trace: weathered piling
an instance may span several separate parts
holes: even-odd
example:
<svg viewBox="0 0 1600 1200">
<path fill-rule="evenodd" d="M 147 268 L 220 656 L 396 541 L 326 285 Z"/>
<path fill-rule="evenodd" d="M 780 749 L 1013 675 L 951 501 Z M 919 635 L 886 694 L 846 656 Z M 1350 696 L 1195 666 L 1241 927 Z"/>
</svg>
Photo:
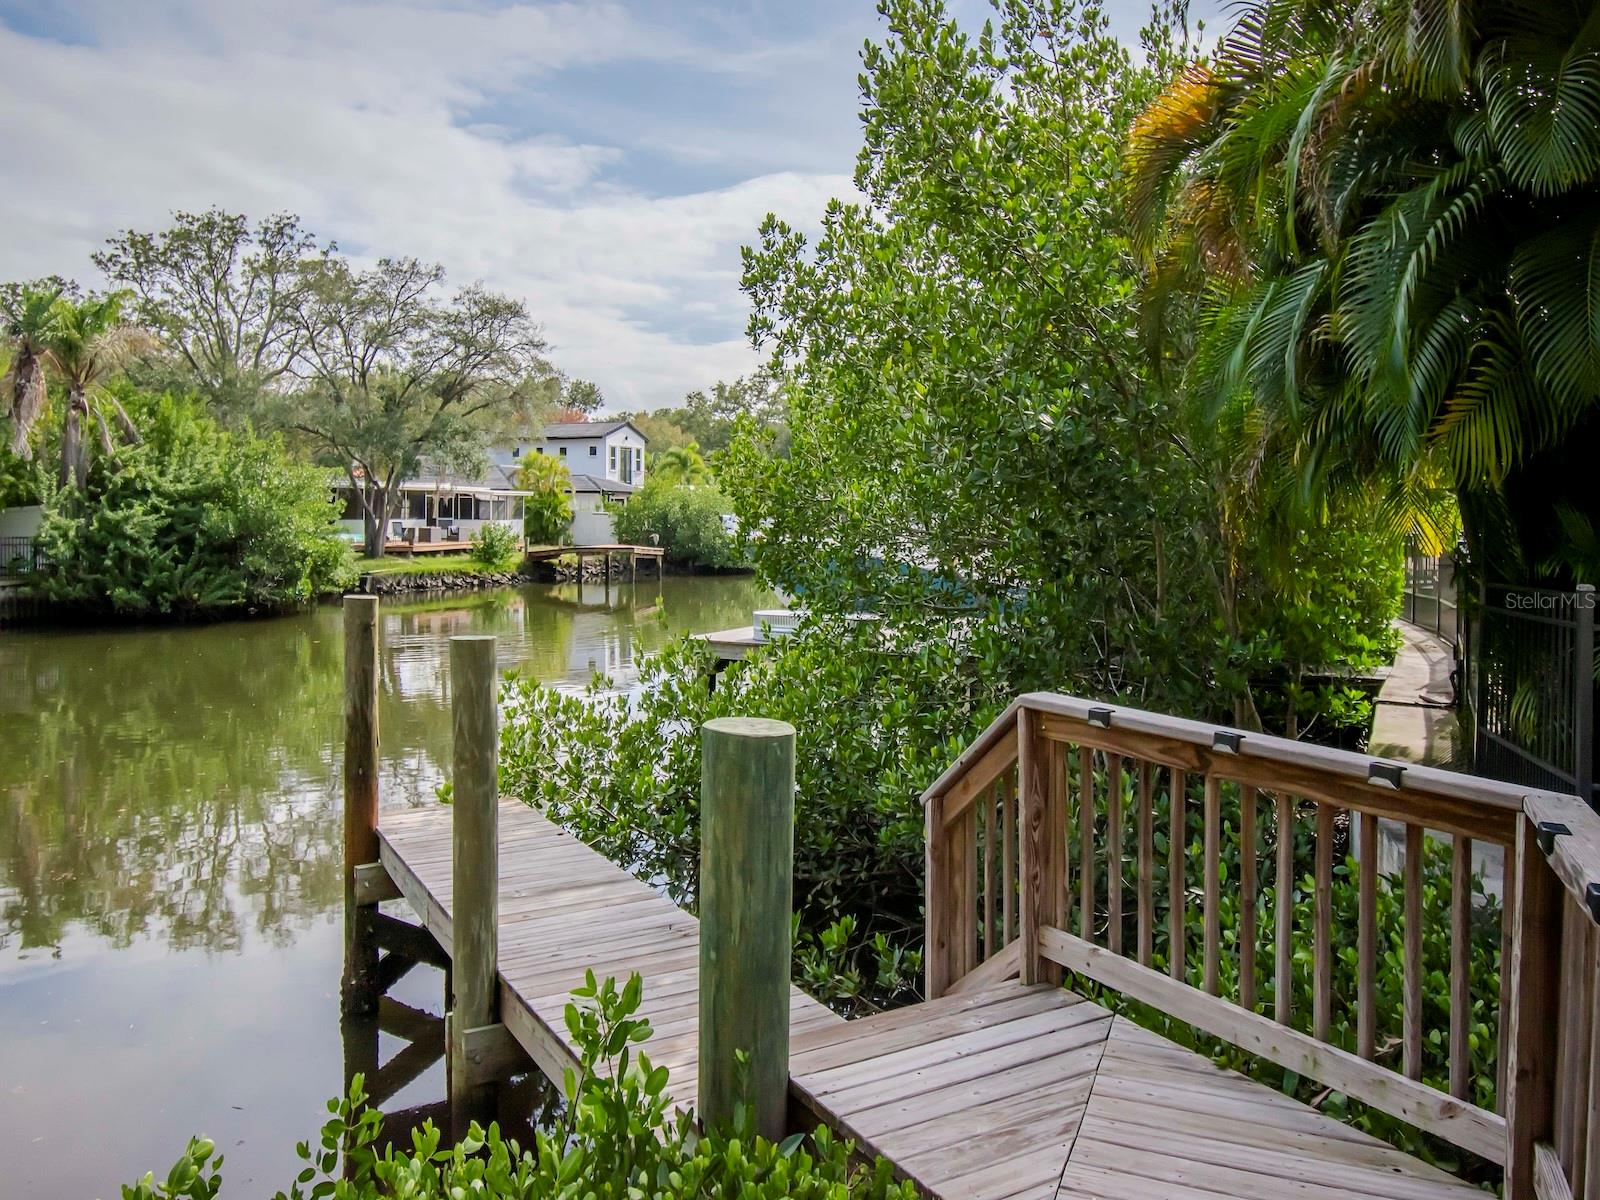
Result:
<svg viewBox="0 0 1600 1200">
<path fill-rule="evenodd" d="M 341 985 L 342 1008 L 348 1013 L 375 1012 L 379 990 L 376 983 L 379 949 L 371 928 L 372 903 L 358 892 L 358 868 L 378 861 L 378 754 L 379 750 L 377 596 L 347 595 L 343 601 L 344 653 L 344 718 L 345 734 L 343 773 L 344 797 L 343 858 L 345 912 L 345 967 Z"/>
<path fill-rule="evenodd" d="M 708 1125 L 730 1121 L 741 1099 L 755 1112 L 758 1132 L 776 1141 L 784 1135 L 788 1084 L 795 729 L 782 721 L 724 717 L 704 724 L 701 823 L 698 1110 Z M 748 1055 L 748 1071 L 742 1073 L 735 1058 L 740 1051 Z"/>
<path fill-rule="evenodd" d="M 452 1110 L 463 1116 L 484 1108 L 493 1098 L 485 1093 L 481 1057 L 474 1051 L 482 1030 L 497 1025 L 498 843 L 497 787 L 498 753 L 495 639 L 489 636 L 458 636 L 450 639 L 453 744 L 452 931 L 452 974 L 453 996 L 449 1025 L 449 1067 Z"/>
</svg>

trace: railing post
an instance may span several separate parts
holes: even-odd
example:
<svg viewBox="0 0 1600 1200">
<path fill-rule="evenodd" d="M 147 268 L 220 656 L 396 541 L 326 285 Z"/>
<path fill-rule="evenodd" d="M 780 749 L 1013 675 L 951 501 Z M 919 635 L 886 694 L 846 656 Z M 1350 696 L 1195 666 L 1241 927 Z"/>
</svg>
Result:
<svg viewBox="0 0 1600 1200">
<path fill-rule="evenodd" d="M 788 1091 L 795 729 L 785 722 L 748 718 L 721 718 L 707 722 L 702 728 L 698 1111 L 707 1126 L 730 1123 L 741 1100 L 754 1112 L 757 1132 L 776 1142 L 785 1135 Z M 738 1051 L 749 1057 L 744 1071 L 735 1060 Z"/>
<path fill-rule="evenodd" d="M 1574 674 L 1575 790 L 1585 805 L 1594 808 L 1593 780 L 1594 720 L 1594 645 L 1596 592 L 1593 585 L 1581 584 L 1575 591 L 1576 622 Z"/>
<path fill-rule="evenodd" d="M 1542 854 L 1533 818 L 1526 814 L 1518 820 L 1516 848 L 1516 896 L 1511 962 L 1510 1014 L 1506 1024 L 1506 1117 L 1507 1145 L 1504 1195 L 1511 1200 L 1533 1200 L 1535 1144 L 1550 1139 L 1554 1121 L 1561 927 L 1562 885 Z"/>
<path fill-rule="evenodd" d="M 945 797 L 940 795 L 929 799 L 924 808 L 925 830 L 925 945 L 924 950 L 925 998 L 931 1000 L 944 995 L 953 981 L 951 965 L 951 879 L 948 842 L 943 820 Z"/>
<path fill-rule="evenodd" d="M 469 1054 L 477 1032 L 498 1023 L 497 981 L 498 887 L 498 749 L 495 642 L 492 636 L 459 636 L 450 638 L 453 749 L 452 912 L 452 961 L 453 1001 L 447 1026 L 449 1086 L 453 1118 L 459 1131 L 466 1115 L 488 1106 L 482 1076 Z"/>
<path fill-rule="evenodd" d="M 344 795 L 343 858 L 345 937 L 345 961 L 341 989 L 342 1008 L 348 1015 L 376 1011 L 378 949 L 370 928 L 371 905 L 359 903 L 356 886 L 357 867 L 378 861 L 378 691 L 377 596 L 347 595 L 343 598 L 344 658 Z"/>
<path fill-rule="evenodd" d="M 1019 936 L 1021 947 L 1020 979 L 1024 985 L 1038 982 L 1061 983 L 1061 968 L 1041 957 L 1040 930 L 1046 925 L 1060 926 L 1064 884 L 1059 866 L 1065 849 L 1050 833 L 1057 823 L 1051 820 L 1047 748 L 1039 729 L 1038 715 L 1025 707 L 1017 709 L 1018 757 L 1018 803 L 1020 834 L 1019 883 L 1020 887 Z"/>
</svg>

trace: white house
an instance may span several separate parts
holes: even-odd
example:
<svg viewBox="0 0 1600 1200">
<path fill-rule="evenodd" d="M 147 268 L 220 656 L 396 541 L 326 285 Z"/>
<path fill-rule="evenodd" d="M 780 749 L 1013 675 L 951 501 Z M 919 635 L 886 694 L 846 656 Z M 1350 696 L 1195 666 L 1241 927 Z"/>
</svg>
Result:
<svg viewBox="0 0 1600 1200">
<path fill-rule="evenodd" d="M 557 458 L 566 465 L 572 479 L 573 541 L 582 544 L 603 544 L 614 540 L 609 516 L 605 512 L 606 502 L 623 503 L 644 484 L 644 456 L 648 438 L 629 420 L 597 422 L 572 422 L 547 425 L 539 439 L 524 440 L 490 452 L 491 462 L 513 477 L 522 458 L 530 454 L 546 454 Z"/>
<path fill-rule="evenodd" d="M 514 470 L 509 472 L 492 463 L 482 477 L 469 477 L 424 466 L 417 477 L 401 481 L 397 486 L 386 536 L 389 542 L 468 542 L 487 524 L 498 524 L 520 540 L 522 533 L 525 499 L 530 493 L 517 489 Z M 347 485 L 334 488 L 345 506 L 339 526 L 353 541 L 362 538 L 364 526 L 360 499 Z"/>
</svg>

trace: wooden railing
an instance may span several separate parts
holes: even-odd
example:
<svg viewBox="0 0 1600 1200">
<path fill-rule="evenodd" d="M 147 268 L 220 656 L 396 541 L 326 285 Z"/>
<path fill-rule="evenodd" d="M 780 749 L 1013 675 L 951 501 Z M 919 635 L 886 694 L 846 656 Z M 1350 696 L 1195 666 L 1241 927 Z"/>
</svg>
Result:
<svg viewBox="0 0 1600 1200">
<path fill-rule="evenodd" d="M 1600 818 L 1575 798 L 1540 794 L 1529 796 L 1518 832 L 1521 872 L 1512 960 L 1508 973 L 1512 980 L 1508 1042 L 1509 1082 L 1507 1196 L 1554 1200 L 1600 1195 L 1600 1020 L 1596 1019 L 1597 975 L 1600 953 Z"/>
<path fill-rule="evenodd" d="M 927 830 L 926 968 L 929 997 L 1010 979 L 1059 980 L 1063 968 L 1497 1163 L 1507 1161 L 1505 1088 L 1494 1081 L 1511 980 L 1493 967 L 1508 960 L 1513 920 L 1491 894 L 1514 899 L 1518 830 L 1526 788 L 1051 694 L 1030 694 L 1017 700 L 924 795 Z M 1381 879 L 1380 823 L 1394 822 L 1400 869 Z M 1429 906 L 1449 929 L 1448 949 L 1426 954 Z M 1427 973 L 1446 977 L 1449 1003 L 1428 1002 Z M 1475 875 L 1474 846 L 1492 849 Z"/>
</svg>

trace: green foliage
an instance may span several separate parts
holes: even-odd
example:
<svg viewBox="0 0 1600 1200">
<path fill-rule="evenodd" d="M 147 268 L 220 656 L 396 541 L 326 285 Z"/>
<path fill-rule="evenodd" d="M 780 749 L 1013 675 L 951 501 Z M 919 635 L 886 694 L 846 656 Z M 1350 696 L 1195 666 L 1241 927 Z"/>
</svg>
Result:
<svg viewBox="0 0 1600 1200">
<path fill-rule="evenodd" d="M 515 561 L 518 550 L 516 535 L 503 525 L 496 523 L 482 525 L 471 541 L 471 558 L 487 569 L 505 568 Z"/>
<path fill-rule="evenodd" d="M 691 441 L 685 445 L 663 450 L 653 454 L 650 466 L 650 478 L 674 485 L 697 485 L 711 482 L 713 478 L 711 470 L 703 456 L 697 443 Z"/>
<path fill-rule="evenodd" d="M 355 1077 L 345 1098 L 328 1102 L 331 1115 L 316 1146 L 303 1142 L 298 1149 L 307 1166 L 280 1200 L 378 1200 L 379 1196 L 423 1200 L 559 1198 L 573 1200 L 916 1200 L 914 1185 L 895 1181 L 889 1164 L 878 1158 L 870 1168 L 852 1162 L 853 1146 L 824 1128 L 774 1144 L 754 1134 L 751 1114 L 742 1110 L 731 1129 L 697 1131 L 688 1113 L 669 1114 L 667 1069 L 652 1064 L 645 1049 L 652 1027 L 637 1014 L 643 984 L 636 973 L 620 989 L 613 978 L 598 983 L 591 971 L 564 1015 L 580 1051 L 580 1068 L 565 1075 L 566 1121 L 552 1131 L 537 1130 L 531 1147 L 503 1137 L 496 1123 L 486 1130 L 474 1122 L 459 1145 L 443 1147 L 439 1130 L 429 1122 L 413 1134 L 411 1149 L 374 1149 L 382 1134 L 382 1114 L 365 1106 L 362 1076 Z M 207 1199 L 217 1193 L 219 1159 L 205 1180 L 173 1193 L 124 1189 L 124 1200 Z M 207 1159 L 193 1144 L 173 1175 L 187 1181 L 204 1171 Z"/>
<path fill-rule="evenodd" d="M 523 459 L 517 475 L 517 488 L 534 493 L 525 501 L 524 534 L 529 544 L 558 544 L 565 540 L 570 530 L 573 514 L 569 495 L 571 488 L 571 474 L 565 463 L 555 455 L 531 454 Z"/>
<path fill-rule="evenodd" d="M 220 1172 L 225 1156 L 215 1154 L 215 1146 L 208 1138 L 191 1138 L 183 1154 L 173 1166 L 164 1180 L 157 1182 L 152 1171 L 133 1185 L 124 1185 L 121 1189 L 122 1200 L 210 1200 L 219 1193 L 222 1183 Z"/>
<path fill-rule="evenodd" d="M 690 391 L 681 406 L 632 415 L 633 421 L 650 439 L 652 451 L 668 450 L 693 442 L 703 454 L 713 459 L 728 447 L 740 422 L 748 422 L 769 438 L 774 453 L 781 455 L 787 452 L 787 397 L 775 376 L 764 369 L 729 382 L 719 381 L 708 390 Z"/>
<path fill-rule="evenodd" d="M 615 533 L 620 542 L 664 547 L 668 562 L 712 569 L 727 569 L 743 565 L 743 559 L 723 520 L 732 507 L 715 487 L 682 485 L 653 477 L 615 513 Z"/>
<path fill-rule="evenodd" d="M 1348 0 L 1314 7 L 1289 0 L 1246 4 L 1216 51 L 1179 75 L 1136 123 L 1129 149 L 1129 203 L 1147 268 L 1148 325 L 1155 348 L 1196 402 L 1212 412 L 1242 407 L 1269 435 L 1272 452 L 1300 482 L 1292 497 L 1304 505 L 1351 488 L 1383 488 L 1389 517 L 1434 542 L 1425 495 L 1440 482 L 1456 489 L 1470 545 L 1489 579 L 1561 567 L 1565 530 L 1552 514 L 1565 507 L 1600 516 L 1586 473 L 1600 439 L 1600 301 L 1597 297 L 1600 159 L 1593 115 L 1600 112 L 1600 6 L 1592 0 L 1556 4 L 1492 0 Z"/>
<path fill-rule="evenodd" d="M 880 1003 L 916 983 L 923 845 L 920 793 L 1008 698 L 997 693 L 972 660 L 951 645 L 867 623 L 823 622 L 731 665 L 708 692 L 709 652 L 698 641 L 680 640 L 643 664 L 639 692 L 631 699 L 594 688 L 579 697 L 518 679 L 506 685 L 502 739 L 503 787 L 547 812 L 617 862 L 632 864 L 644 877 L 664 879 L 677 898 L 693 903 L 699 870 L 700 725 L 715 716 L 756 715 L 789 721 L 798 729 L 794 900 L 799 920 L 798 959 L 802 978 L 822 997 L 850 1006 Z"/>
<path fill-rule="evenodd" d="M 336 511 L 324 471 L 294 462 L 277 440 L 225 433 L 181 398 L 141 399 L 143 444 L 121 448 L 114 459 L 98 455 L 88 472 L 83 493 L 61 489 L 49 495 L 39 542 L 55 565 L 38 583 L 46 597 L 74 609 L 139 616 L 198 616 L 237 610 L 272 610 L 299 603 L 347 584 L 353 578 L 348 550 L 335 534 Z"/>
</svg>

